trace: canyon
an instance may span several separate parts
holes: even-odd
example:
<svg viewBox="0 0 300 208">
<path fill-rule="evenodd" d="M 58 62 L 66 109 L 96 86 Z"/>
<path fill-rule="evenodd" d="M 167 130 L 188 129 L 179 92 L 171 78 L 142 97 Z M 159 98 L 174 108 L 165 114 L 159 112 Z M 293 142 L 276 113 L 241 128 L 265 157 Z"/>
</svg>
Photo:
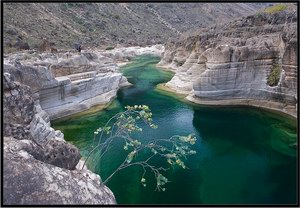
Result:
<svg viewBox="0 0 300 208">
<path fill-rule="evenodd" d="M 14 53 L 5 53 L 4 57 L 2 78 L 3 84 L 3 157 L 4 205 L 21 204 L 117 204 L 113 192 L 101 182 L 101 178 L 86 167 L 82 167 L 83 161 L 78 148 L 64 140 L 64 133 L 51 127 L 51 121 L 87 110 L 94 106 L 104 106 L 113 101 L 119 89 L 128 87 L 132 85 L 120 71 L 120 66 L 130 62 L 135 57 L 141 55 L 151 55 L 162 58 L 157 66 L 164 70 L 173 71 L 176 75 L 164 86 L 186 96 L 185 100 L 204 105 L 243 105 L 254 106 L 278 111 L 296 118 L 298 98 L 297 61 L 298 54 L 297 31 L 297 11 L 293 8 L 271 14 L 265 12 L 253 14 L 260 6 L 247 6 L 241 4 L 237 7 L 252 15 L 232 20 L 233 18 L 221 13 L 226 19 L 225 23 L 204 27 L 193 33 L 185 33 L 178 22 L 179 17 L 169 19 L 170 14 L 163 14 L 164 8 L 157 9 L 157 5 L 148 4 L 146 11 L 156 18 L 165 32 L 162 38 L 155 37 L 156 33 L 151 34 L 144 45 L 140 39 L 136 39 L 139 46 L 130 46 L 134 40 L 125 41 L 128 47 L 116 47 L 105 50 L 101 48 L 85 49 L 79 53 L 61 48 L 54 52 L 49 48 L 42 52 L 32 49 Z M 107 7 L 113 11 L 117 8 L 126 11 L 120 17 L 134 16 L 138 13 L 132 12 L 140 5 L 119 4 Z M 10 21 L 5 26 L 5 34 L 15 30 L 16 35 L 22 32 L 21 39 L 27 39 L 27 32 L 14 27 Z M 121 39 L 128 38 L 128 33 L 123 37 L 118 29 L 118 37 L 107 40 L 106 33 L 102 38 L 107 46 L 116 44 Z M 49 20 L 63 24 L 49 12 L 53 5 L 43 7 L 37 4 L 35 6 L 49 14 Z M 177 33 L 164 45 L 151 45 L 166 40 L 171 33 Z M 77 6 L 66 5 L 68 11 L 77 11 Z M 214 23 L 207 16 L 204 26 Z M 8 42 L 14 42 L 6 34 L 5 43 L 9 47 Z M 18 7 L 19 11 L 25 11 L 29 8 Z M 154 25 L 158 22 L 151 22 L 147 24 Z M 72 36 L 71 42 L 77 38 Z M 185 30 L 192 29 L 186 26 Z M 88 43 L 94 41 L 84 40 Z"/>
</svg>

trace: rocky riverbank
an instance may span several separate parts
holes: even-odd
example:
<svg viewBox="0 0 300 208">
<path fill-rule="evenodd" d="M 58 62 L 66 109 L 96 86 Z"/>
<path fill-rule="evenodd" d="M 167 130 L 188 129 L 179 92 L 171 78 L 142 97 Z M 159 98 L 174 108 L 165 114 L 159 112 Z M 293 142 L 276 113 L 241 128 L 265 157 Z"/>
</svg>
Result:
<svg viewBox="0 0 300 208">
<path fill-rule="evenodd" d="M 170 69 L 176 73 L 172 80 L 165 85 L 181 93 L 189 94 L 187 99 L 194 102 L 202 104 L 227 105 L 250 105 L 277 110 L 296 117 L 297 113 L 297 20 L 296 11 L 292 9 L 275 13 L 273 14 L 261 13 L 251 16 L 241 18 L 227 24 L 217 25 L 204 29 L 193 35 L 182 37 L 178 41 L 167 43 L 163 57 L 158 66 Z"/>
<path fill-rule="evenodd" d="M 81 155 L 76 147 L 66 142 L 62 133 L 52 128 L 50 120 L 83 111 L 95 105 L 105 104 L 115 97 L 117 90 L 121 87 L 129 85 L 126 78 L 120 73 L 117 61 L 126 62 L 137 55 L 145 54 L 160 55 L 163 49 L 162 45 L 144 48 L 116 49 L 109 51 L 84 51 L 80 54 L 64 53 L 39 53 L 32 51 L 27 51 L 23 53 L 5 55 L 3 77 L 4 99 L 3 105 L 4 119 L 3 123 L 4 133 L 4 165 L 3 169 L 4 177 L 4 205 L 28 204 L 32 205 L 51 204 L 115 204 L 116 200 L 113 194 L 101 181 L 100 177 L 86 168 L 82 170 L 79 167 Z"/>
</svg>

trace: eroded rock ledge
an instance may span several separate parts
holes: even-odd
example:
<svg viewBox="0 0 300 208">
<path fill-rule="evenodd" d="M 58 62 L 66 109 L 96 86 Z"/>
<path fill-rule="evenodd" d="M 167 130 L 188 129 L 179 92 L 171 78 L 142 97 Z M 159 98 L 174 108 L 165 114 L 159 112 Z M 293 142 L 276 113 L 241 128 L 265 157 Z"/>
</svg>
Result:
<svg viewBox="0 0 300 208">
<path fill-rule="evenodd" d="M 278 110 L 296 117 L 297 113 L 297 49 L 298 45 L 297 40 L 297 12 L 293 9 L 272 14 L 263 13 L 242 18 L 224 25 L 216 25 L 209 28 L 203 29 L 193 35 L 182 37 L 177 41 L 167 43 L 162 59 L 158 65 L 172 70 L 176 73 L 172 80 L 165 85 L 179 92 L 188 94 L 188 100 L 202 104 L 225 105 L 250 105 Z M 279 67 L 279 73 L 278 82 L 271 85 L 268 81 L 273 69 Z"/>
</svg>

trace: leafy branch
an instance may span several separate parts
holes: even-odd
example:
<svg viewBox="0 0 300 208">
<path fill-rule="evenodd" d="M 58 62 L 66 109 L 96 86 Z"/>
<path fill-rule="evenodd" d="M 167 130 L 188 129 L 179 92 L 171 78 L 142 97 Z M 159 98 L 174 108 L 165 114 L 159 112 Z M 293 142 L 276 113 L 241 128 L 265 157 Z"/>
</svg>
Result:
<svg viewBox="0 0 300 208">
<path fill-rule="evenodd" d="M 144 187 L 146 187 L 146 182 L 145 175 L 148 170 L 153 173 L 156 179 L 156 190 L 161 191 L 165 191 L 164 185 L 170 181 L 162 174 L 176 165 L 184 169 L 187 168 L 183 161 L 190 155 L 196 154 L 196 151 L 192 150 L 191 146 L 195 144 L 197 138 L 192 134 L 185 136 L 175 135 L 167 139 L 155 139 L 144 143 L 141 139 L 136 139 L 131 136 L 132 133 L 137 132 L 142 132 L 142 128 L 138 124 L 140 120 L 153 129 L 159 128 L 153 123 L 151 110 L 145 105 L 136 105 L 134 106 L 126 106 L 124 112 L 118 113 L 108 120 L 104 126 L 97 129 L 94 133 L 93 148 L 89 153 L 84 163 L 83 168 L 94 151 L 98 150 L 97 154 L 99 154 L 99 164 L 101 164 L 101 159 L 109 150 L 112 143 L 115 139 L 121 139 L 124 143 L 123 149 L 128 153 L 125 159 L 103 182 L 105 184 L 120 170 L 133 166 L 139 166 L 144 170 L 141 178 L 141 182 Z M 152 160 L 158 157 L 163 158 L 168 167 L 157 167 L 151 164 Z M 98 143 L 96 144 L 96 139 L 99 135 Z M 104 137 L 108 134 L 108 138 Z M 144 155 L 143 159 L 140 155 Z M 144 154 L 138 154 L 142 152 Z"/>
</svg>

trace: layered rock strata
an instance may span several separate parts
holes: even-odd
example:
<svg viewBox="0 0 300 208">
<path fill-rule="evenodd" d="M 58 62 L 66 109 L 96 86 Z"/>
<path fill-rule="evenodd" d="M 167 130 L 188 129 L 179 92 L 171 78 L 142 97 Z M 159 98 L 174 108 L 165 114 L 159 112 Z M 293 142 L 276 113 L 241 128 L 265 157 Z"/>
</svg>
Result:
<svg viewBox="0 0 300 208">
<path fill-rule="evenodd" d="M 31 58 L 27 60 L 9 59 L 5 64 L 4 70 L 15 75 L 17 80 L 21 82 L 29 85 L 39 98 L 42 109 L 48 113 L 51 119 L 62 117 L 68 115 L 85 110 L 96 104 L 103 104 L 107 103 L 115 96 L 121 82 L 122 74 L 118 71 L 118 67 L 112 59 L 93 53 L 83 53 L 80 55 L 75 54 L 63 55 L 60 58 L 58 54 L 27 55 Z"/>
<path fill-rule="evenodd" d="M 297 115 L 297 43 L 297 18 L 296 11 L 287 10 L 273 14 L 269 14 L 263 13 L 252 16 L 245 17 L 224 25 L 216 25 L 202 30 L 194 35 L 182 38 L 176 42 L 172 42 L 168 43 L 162 59 L 158 65 L 172 70 L 176 73 L 172 80 L 165 85 L 179 92 L 188 94 L 187 100 L 203 104 L 226 105 L 238 104 L 258 106 L 281 111 L 293 116 Z M 273 77 L 278 75 L 276 83 L 269 83 Z M 276 75 L 274 73 L 275 69 L 280 71 Z"/>
<path fill-rule="evenodd" d="M 3 120 L 4 133 L 4 143 L 3 150 L 4 154 L 3 163 L 3 203 L 6 205 L 31 205 L 54 204 L 115 204 L 116 202 L 113 194 L 107 187 L 102 184 L 99 176 L 86 169 L 76 169 L 81 157 L 78 149 L 73 145 L 65 142 L 63 135 L 60 131 L 56 131 L 50 127 L 50 119 L 47 113 L 42 110 L 37 100 L 33 99 L 33 94 L 28 86 L 15 81 L 16 78 L 11 74 L 4 72 L 3 79 L 4 96 L 3 100 L 4 122 Z"/>
<path fill-rule="evenodd" d="M 146 54 L 151 55 L 160 56 L 165 48 L 161 44 L 149 47 L 139 47 L 119 48 L 109 51 L 101 51 L 83 52 L 80 54 L 68 53 L 20 53 L 9 56 L 4 59 L 4 71 L 14 75 L 16 80 L 29 86 L 39 99 L 42 109 L 48 113 L 51 119 L 55 119 L 83 111 L 97 104 L 105 104 L 111 101 L 116 95 L 117 90 L 121 87 L 129 86 L 127 79 L 120 73 L 119 68 L 116 62 L 127 62 L 135 56 Z"/>
</svg>

